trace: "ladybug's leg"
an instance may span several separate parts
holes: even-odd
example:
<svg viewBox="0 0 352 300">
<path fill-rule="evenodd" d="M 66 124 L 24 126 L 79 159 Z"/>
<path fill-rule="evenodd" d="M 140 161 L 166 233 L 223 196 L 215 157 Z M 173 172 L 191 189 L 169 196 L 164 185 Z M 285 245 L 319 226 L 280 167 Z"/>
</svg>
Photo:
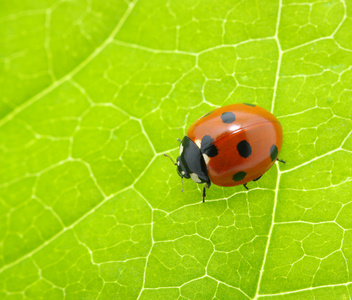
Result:
<svg viewBox="0 0 352 300">
<path fill-rule="evenodd" d="M 250 189 L 247 187 L 247 183 L 246 183 L 242 185 L 247 189 L 248 190 Z"/>
<path fill-rule="evenodd" d="M 203 203 L 205 203 L 206 191 L 205 192 L 206 187 L 204 185 L 203 188 Z"/>
<path fill-rule="evenodd" d="M 260 176 L 255 179 L 252 180 L 254 181 L 258 181 L 262 176 L 263 175 Z"/>
<path fill-rule="evenodd" d="M 280 163 L 285 163 L 285 161 L 278 158 L 277 157 L 277 161 L 282 162 Z"/>
<path fill-rule="evenodd" d="M 211 184 L 210 180 L 209 182 L 204 183 L 203 188 L 203 202 L 205 202 L 206 192 L 206 188 L 207 188 L 209 189 L 211 185 Z"/>
</svg>

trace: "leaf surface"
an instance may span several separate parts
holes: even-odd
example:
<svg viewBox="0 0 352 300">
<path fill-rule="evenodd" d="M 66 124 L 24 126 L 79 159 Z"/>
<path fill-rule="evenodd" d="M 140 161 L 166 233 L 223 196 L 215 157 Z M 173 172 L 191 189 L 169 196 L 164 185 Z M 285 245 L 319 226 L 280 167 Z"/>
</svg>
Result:
<svg viewBox="0 0 352 300">
<path fill-rule="evenodd" d="M 338 0 L 308 1 L 191 1 L 140 0 L 136 1 L 15 1 L 0 2 L 0 219 L 0 299 L 257 299 L 346 299 L 351 297 L 352 225 L 351 217 L 352 161 L 352 10 L 351 3 Z M 276 164 L 257 182 L 249 183 L 249 192 L 242 187 L 225 188 L 214 186 L 208 191 L 207 202 L 201 204 L 201 188 L 191 181 L 185 181 L 185 190 L 181 194 L 181 181 L 164 153 L 176 157 L 178 153 L 177 137 L 182 138 L 191 124 L 203 114 L 220 106 L 240 102 L 254 103 L 276 114 L 284 128 L 284 143 L 280 156 L 287 164 Z"/>
</svg>

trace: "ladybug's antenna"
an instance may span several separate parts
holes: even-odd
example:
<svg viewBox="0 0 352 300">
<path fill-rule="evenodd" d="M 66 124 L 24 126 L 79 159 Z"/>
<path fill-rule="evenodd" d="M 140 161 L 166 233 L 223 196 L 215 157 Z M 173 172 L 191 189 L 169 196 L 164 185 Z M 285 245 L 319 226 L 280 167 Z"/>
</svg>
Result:
<svg viewBox="0 0 352 300">
<path fill-rule="evenodd" d="M 174 165 L 177 165 L 169 155 L 164 154 L 164 156 L 169 157 L 167 158 L 171 158 L 170 159 Z M 184 188 L 183 176 L 182 178 L 181 176 L 182 188 L 181 192 L 183 192 Z"/>
<path fill-rule="evenodd" d="M 172 162 L 174 165 L 177 165 L 169 155 L 164 154 L 164 156 L 168 157 Z"/>
</svg>

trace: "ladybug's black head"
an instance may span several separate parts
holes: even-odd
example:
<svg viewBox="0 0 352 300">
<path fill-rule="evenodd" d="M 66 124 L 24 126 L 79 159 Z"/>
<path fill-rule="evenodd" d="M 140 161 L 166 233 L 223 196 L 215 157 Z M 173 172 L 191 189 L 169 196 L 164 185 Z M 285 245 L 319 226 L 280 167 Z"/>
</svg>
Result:
<svg viewBox="0 0 352 300">
<path fill-rule="evenodd" d="M 177 172 L 181 179 L 185 178 L 187 179 L 191 178 L 194 182 L 199 183 L 206 183 L 209 188 L 211 183 L 208 175 L 207 168 L 202 154 L 200 148 L 186 135 L 181 142 L 179 151 L 179 155 L 177 158 L 177 163 L 174 163 L 172 159 L 168 155 L 164 154 L 166 156 L 170 158 L 177 168 Z M 203 190 L 203 201 L 205 194 Z"/>
<path fill-rule="evenodd" d="M 181 177 L 183 185 L 183 178 L 189 179 L 190 178 L 195 182 L 205 184 L 203 188 L 203 203 L 205 196 L 205 187 L 210 187 L 211 182 L 208 175 L 207 168 L 203 155 L 199 147 L 187 136 L 185 136 L 181 142 L 179 152 L 179 156 L 177 157 L 177 161 L 175 164 L 169 155 L 163 154 L 170 158 L 173 163 L 177 166 L 177 173 Z"/>
<path fill-rule="evenodd" d="M 190 175 L 187 170 L 185 166 L 182 162 L 181 160 L 181 156 L 180 155 L 177 159 L 177 172 L 180 177 L 183 178 L 189 179 L 190 177 Z"/>
<path fill-rule="evenodd" d="M 177 172 L 181 178 L 191 178 L 194 182 L 199 183 L 208 183 L 208 187 L 210 184 L 210 180 L 208 176 L 207 168 L 201 151 L 199 147 L 186 135 L 181 142 L 179 152 L 180 156 L 177 159 Z"/>
</svg>

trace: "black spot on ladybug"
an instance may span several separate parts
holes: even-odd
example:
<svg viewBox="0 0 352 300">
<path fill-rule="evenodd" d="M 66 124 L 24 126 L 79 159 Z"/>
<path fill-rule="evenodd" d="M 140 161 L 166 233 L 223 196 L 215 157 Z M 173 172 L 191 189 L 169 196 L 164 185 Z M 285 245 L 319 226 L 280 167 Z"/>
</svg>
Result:
<svg viewBox="0 0 352 300">
<path fill-rule="evenodd" d="M 262 175 L 258 177 L 254 179 L 252 180 L 254 181 L 258 181 L 262 176 Z"/>
<path fill-rule="evenodd" d="M 239 155 L 245 158 L 249 157 L 251 155 L 252 151 L 250 144 L 245 140 L 243 140 L 237 144 L 237 149 L 239 153 Z"/>
<path fill-rule="evenodd" d="M 217 155 L 218 153 L 218 151 L 216 147 L 213 143 L 213 139 L 208 135 L 206 135 L 202 138 L 201 145 L 201 152 L 205 154 L 210 157 L 213 157 Z"/>
<path fill-rule="evenodd" d="M 276 145 L 274 144 L 273 144 L 270 149 L 270 156 L 272 161 L 276 160 L 276 159 L 278 155 L 278 149 Z"/>
<path fill-rule="evenodd" d="M 248 103 L 243 103 L 243 104 L 248 106 L 255 107 L 256 105 Z"/>
<path fill-rule="evenodd" d="M 215 110 L 211 111 L 203 115 L 201 118 L 204 118 L 208 116 L 209 115 L 214 112 L 214 111 Z"/>
<path fill-rule="evenodd" d="M 228 124 L 234 122 L 236 119 L 236 117 L 234 113 L 230 112 L 226 112 L 221 115 L 221 118 L 223 122 Z"/>
<path fill-rule="evenodd" d="M 240 181 L 244 179 L 247 174 L 245 172 L 241 171 L 233 175 L 233 180 L 236 181 Z"/>
</svg>

